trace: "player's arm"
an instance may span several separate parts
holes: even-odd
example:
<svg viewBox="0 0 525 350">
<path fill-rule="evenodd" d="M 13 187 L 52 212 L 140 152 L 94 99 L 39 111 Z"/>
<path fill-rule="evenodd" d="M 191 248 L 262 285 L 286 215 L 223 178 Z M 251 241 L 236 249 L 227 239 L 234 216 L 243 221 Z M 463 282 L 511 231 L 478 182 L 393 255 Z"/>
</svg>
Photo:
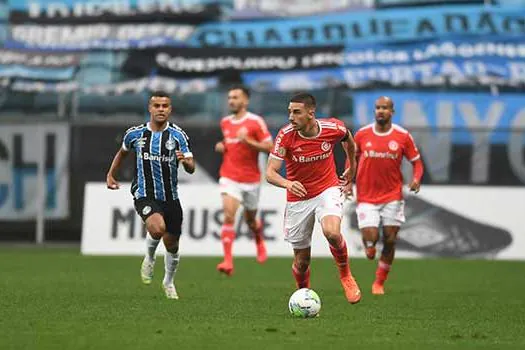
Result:
<svg viewBox="0 0 525 350">
<path fill-rule="evenodd" d="M 413 169 L 413 175 L 411 183 L 409 185 L 410 191 L 417 193 L 419 192 L 421 184 L 421 179 L 424 172 L 424 168 L 419 151 L 411 135 L 409 133 L 405 146 L 405 157 L 412 163 Z"/>
<path fill-rule="evenodd" d="M 186 172 L 190 174 L 193 174 L 195 170 L 195 162 L 193 156 L 186 156 L 184 155 L 186 154 L 181 151 L 177 150 L 176 155 L 178 160 L 183 166 Z"/>
<path fill-rule="evenodd" d="M 297 196 L 302 197 L 306 196 L 307 192 L 304 186 L 298 181 L 291 181 L 286 179 L 279 174 L 279 172 L 282 166 L 283 160 L 276 157 L 270 154 L 268 161 L 266 173 L 266 178 L 269 183 L 278 187 L 285 188 L 292 193 Z"/>
<path fill-rule="evenodd" d="M 355 175 L 357 167 L 356 150 L 356 144 L 349 130 L 348 129 L 346 134 L 341 141 L 342 146 L 347 158 L 346 164 L 348 164 L 348 167 L 343 174 L 343 175 L 348 181 L 352 181 Z"/>
<path fill-rule="evenodd" d="M 271 139 L 271 137 L 266 138 L 265 140 L 259 141 L 249 136 L 248 136 L 246 132 L 239 132 L 237 136 L 240 141 L 245 143 L 249 145 L 251 147 L 260 152 L 270 153 L 273 147 L 273 143 Z"/>
<path fill-rule="evenodd" d="M 195 170 L 195 162 L 190 147 L 190 140 L 188 136 L 185 132 L 181 130 L 178 136 L 180 147 L 180 149 L 176 150 L 176 156 L 178 160 L 183 166 L 186 172 L 190 174 L 193 174 Z"/>
<path fill-rule="evenodd" d="M 121 165 L 122 161 L 129 153 L 129 151 L 121 147 L 114 157 L 106 177 L 107 188 L 114 190 L 119 189 L 120 186 L 116 179 L 116 175 Z"/>
</svg>

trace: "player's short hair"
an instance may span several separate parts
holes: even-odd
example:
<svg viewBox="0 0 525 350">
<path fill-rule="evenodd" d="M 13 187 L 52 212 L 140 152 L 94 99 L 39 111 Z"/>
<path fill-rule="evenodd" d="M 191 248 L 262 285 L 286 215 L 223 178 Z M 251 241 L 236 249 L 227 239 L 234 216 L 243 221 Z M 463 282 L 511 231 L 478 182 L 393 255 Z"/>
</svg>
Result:
<svg viewBox="0 0 525 350">
<path fill-rule="evenodd" d="M 150 96 L 149 100 L 150 100 L 154 97 L 162 97 L 171 98 L 169 94 L 165 92 L 160 90 L 156 90 L 151 93 Z"/>
<path fill-rule="evenodd" d="M 310 94 L 306 93 L 296 93 L 290 100 L 290 102 L 300 103 L 304 103 L 305 107 L 314 108 L 316 107 L 316 101 L 314 96 Z"/>
<path fill-rule="evenodd" d="M 246 97 L 249 98 L 250 98 L 250 91 L 246 86 L 242 85 L 232 85 L 228 90 L 228 92 L 234 90 L 241 90 Z"/>
</svg>

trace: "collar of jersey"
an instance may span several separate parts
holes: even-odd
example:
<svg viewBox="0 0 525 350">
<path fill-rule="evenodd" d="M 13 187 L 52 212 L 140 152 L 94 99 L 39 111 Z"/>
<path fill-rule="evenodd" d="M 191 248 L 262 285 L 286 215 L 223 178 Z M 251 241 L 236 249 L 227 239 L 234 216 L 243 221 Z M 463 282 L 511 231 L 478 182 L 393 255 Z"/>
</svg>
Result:
<svg viewBox="0 0 525 350">
<path fill-rule="evenodd" d="M 150 122 L 147 122 L 147 128 L 149 131 L 156 132 L 162 132 L 168 129 L 169 125 L 169 123 L 167 123 L 165 128 L 162 130 L 157 131 L 153 131 L 150 126 Z"/>
<path fill-rule="evenodd" d="M 322 127 L 318 120 L 316 120 L 316 122 L 319 127 L 319 131 L 317 135 L 310 137 L 309 137 L 302 135 L 300 131 L 298 131 L 298 135 L 303 138 L 306 139 L 314 139 L 320 136 L 322 132 Z"/>
<path fill-rule="evenodd" d="M 394 129 L 394 125 L 392 124 L 390 129 L 388 131 L 384 132 L 383 133 L 379 132 L 375 129 L 376 123 L 374 123 L 374 125 L 372 127 L 373 133 L 378 136 L 386 136 L 390 135 L 393 131 Z"/>
</svg>

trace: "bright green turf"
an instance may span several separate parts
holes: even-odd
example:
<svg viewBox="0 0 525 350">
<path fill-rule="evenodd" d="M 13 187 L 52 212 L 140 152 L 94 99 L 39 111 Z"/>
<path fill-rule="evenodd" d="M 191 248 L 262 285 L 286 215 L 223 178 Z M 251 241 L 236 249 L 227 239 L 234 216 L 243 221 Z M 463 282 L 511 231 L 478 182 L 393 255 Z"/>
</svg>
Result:
<svg viewBox="0 0 525 350">
<path fill-rule="evenodd" d="M 83 257 L 74 249 L 44 249 L 0 247 L 0 349 L 224 349 L 494 349 L 525 349 L 525 263 L 507 262 L 441 260 L 397 260 L 388 285 L 388 295 L 381 297 L 370 296 L 370 288 L 376 264 L 363 260 L 353 260 L 353 270 L 365 296 L 359 305 L 346 304 L 333 263 L 330 259 L 314 259 L 312 267 L 312 286 L 319 294 L 324 304 L 318 319 L 294 319 L 288 314 L 287 301 L 293 290 L 290 259 L 272 259 L 262 267 L 252 259 L 237 259 L 235 276 L 231 278 L 220 277 L 215 270 L 216 258 L 182 258 L 177 280 L 181 301 L 166 300 L 160 287 L 163 270 L 162 258 L 158 260 L 154 285 L 141 286 L 139 275 L 140 257 Z"/>
</svg>

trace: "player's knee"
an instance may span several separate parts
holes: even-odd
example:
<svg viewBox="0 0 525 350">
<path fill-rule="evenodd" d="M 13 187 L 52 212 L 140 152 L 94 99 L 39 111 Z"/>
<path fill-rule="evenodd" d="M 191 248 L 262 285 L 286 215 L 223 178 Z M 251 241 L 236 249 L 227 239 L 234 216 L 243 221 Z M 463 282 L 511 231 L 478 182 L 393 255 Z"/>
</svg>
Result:
<svg viewBox="0 0 525 350">
<path fill-rule="evenodd" d="M 383 238 L 383 244 L 385 245 L 394 246 L 397 240 L 397 235 L 395 234 L 385 234 Z"/>
<path fill-rule="evenodd" d="M 162 238 L 166 231 L 166 226 L 164 222 L 162 221 L 158 221 L 160 222 L 155 222 L 148 225 L 148 231 L 153 238 L 158 239 Z"/>
<path fill-rule="evenodd" d="M 231 213 L 229 213 L 225 211 L 224 214 L 223 224 L 228 225 L 233 225 L 235 221 L 235 214 Z"/>
</svg>

